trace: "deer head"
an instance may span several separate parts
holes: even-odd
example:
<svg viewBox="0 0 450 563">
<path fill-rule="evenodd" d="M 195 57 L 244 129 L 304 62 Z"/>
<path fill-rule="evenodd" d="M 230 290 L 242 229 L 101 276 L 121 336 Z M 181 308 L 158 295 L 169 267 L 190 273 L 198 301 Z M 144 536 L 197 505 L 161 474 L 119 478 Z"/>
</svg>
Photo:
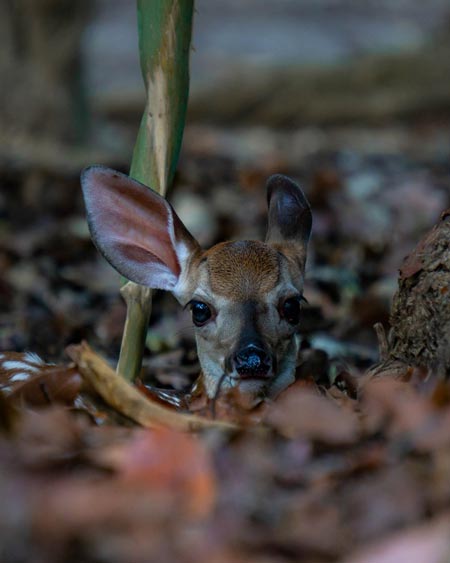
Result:
<svg viewBox="0 0 450 563">
<path fill-rule="evenodd" d="M 215 396 L 220 382 L 221 389 L 237 386 L 257 401 L 265 397 L 274 397 L 293 381 L 298 349 L 297 333 L 300 325 L 306 251 L 312 223 L 310 206 L 299 186 L 287 177 L 280 175 L 271 176 L 266 184 L 269 213 L 266 242 L 247 240 L 220 243 L 204 251 L 183 224 L 169 203 L 157 193 L 122 173 L 100 166 L 93 166 L 82 172 L 82 184 L 92 238 L 98 249 L 116 270 L 131 281 L 150 287 L 171 291 L 180 303 L 191 310 L 204 384 L 209 397 Z"/>
</svg>

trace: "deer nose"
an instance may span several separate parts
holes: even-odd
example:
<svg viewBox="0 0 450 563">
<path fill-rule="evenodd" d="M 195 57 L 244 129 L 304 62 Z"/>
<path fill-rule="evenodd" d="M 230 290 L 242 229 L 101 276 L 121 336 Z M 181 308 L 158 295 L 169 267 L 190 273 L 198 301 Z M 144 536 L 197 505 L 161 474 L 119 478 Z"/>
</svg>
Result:
<svg viewBox="0 0 450 563">
<path fill-rule="evenodd" d="M 233 360 L 234 366 L 237 372 L 242 378 L 261 377 L 265 377 L 269 376 L 272 370 L 272 357 L 265 349 L 254 344 L 249 344 L 234 354 Z"/>
</svg>

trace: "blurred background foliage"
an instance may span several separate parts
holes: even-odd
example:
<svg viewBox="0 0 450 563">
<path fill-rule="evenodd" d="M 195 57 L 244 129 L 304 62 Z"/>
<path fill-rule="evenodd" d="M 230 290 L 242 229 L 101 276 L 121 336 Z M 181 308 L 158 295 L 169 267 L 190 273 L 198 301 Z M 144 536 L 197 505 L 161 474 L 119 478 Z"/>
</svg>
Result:
<svg viewBox="0 0 450 563">
<path fill-rule="evenodd" d="M 321 0 L 270 0 L 262 3 L 257 0 L 228 1 L 197 0 L 191 68 L 190 122 L 233 126 L 256 125 L 290 129 L 353 123 L 380 125 L 392 120 L 445 115 L 449 108 L 450 72 L 450 8 L 446 0 L 433 0 L 425 4 L 416 0 L 387 1 Z M 0 57 L 2 150 L 23 161 L 26 157 L 16 137 L 22 135 L 24 144 L 34 138 L 95 146 L 97 150 L 120 154 L 126 163 L 145 99 L 138 63 L 136 9 L 134 3 L 126 0 L 65 1 L 45 0 L 5 0 L 0 9 L 1 53 Z"/>
<path fill-rule="evenodd" d="M 371 326 L 378 320 L 388 325 L 389 309 L 401 260 L 450 203 L 450 4 L 444 0 L 380 0 L 228 0 L 197 0 L 191 58 L 191 93 L 180 165 L 170 198 L 183 220 L 205 246 L 226 238 L 262 238 L 266 219 L 264 181 L 273 172 L 290 174 L 304 186 L 314 208 L 314 228 L 308 268 L 307 296 L 312 306 L 305 315 L 304 332 L 311 343 L 331 356 L 348 356 L 359 366 L 376 360 L 376 340 Z M 61 356 L 65 344 L 86 337 L 110 355 L 117 356 L 124 315 L 116 274 L 97 255 L 89 239 L 79 188 L 79 171 L 88 164 L 102 163 L 127 172 L 144 104 L 144 89 L 139 67 L 135 3 L 127 0 L 5 0 L 0 6 L 0 292 L 0 348 L 34 349 L 51 358 Z M 153 353 L 191 342 L 190 322 L 165 295 L 157 300 L 147 343 Z"/>
</svg>

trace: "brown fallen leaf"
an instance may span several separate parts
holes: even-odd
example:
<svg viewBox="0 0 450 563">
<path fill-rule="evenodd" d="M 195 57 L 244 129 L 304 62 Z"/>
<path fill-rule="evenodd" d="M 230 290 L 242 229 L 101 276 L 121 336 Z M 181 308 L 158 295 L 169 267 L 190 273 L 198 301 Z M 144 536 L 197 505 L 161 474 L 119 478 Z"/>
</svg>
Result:
<svg viewBox="0 0 450 563">
<path fill-rule="evenodd" d="M 450 516 L 435 519 L 432 523 L 402 532 L 376 543 L 345 560 L 345 563 L 400 563 L 404 562 L 413 563 L 442 563 L 449 560 L 450 550 Z"/>
<path fill-rule="evenodd" d="M 207 396 L 202 380 L 199 378 L 194 385 L 190 393 L 186 395 L 186 401 L 188 406 L 189 412 L 196 413 L 211 419 L 216 419 L 229 421 L 237 424 L 243 427 L 251 426 L 260 423 L 267 406 L 264 401 L 255 403 L 255 399 L 253 395 L 244 393 L 237 387 L 225 390 L 219 393 L 216 397 L 212 398 Z"/>
<path fill-rule="evenodd" d="M 296 438 L 301 437 L 328 444 L 338 445 L 351 444 L 357 439 L 359 433 L 358 420 L 357 416 L 349 410 L 340 409 L 336 404 L 327 398 L 303 389 L 292 389 L 288 392 L 285 392 L 281 398 L 271 405 L 265 418 L 266 422 L 277 430 L 284 436 L 290 438 Z"/>
<path fill-rule="evenodd" d="M 168 389 L 150 386 L 149 384 L 145 384 L 139 379 L 135 381 L 135 387 L 145 396 L 151 401 L 162 405 L 173 410 L 190 411 L 186 398 L 189 394 L 183 393 L 174 389 Z"/>
<path fill-rule="evenodd" d="M 179 498 L 182 506 L 188 510 L 189 514 L 203 517 L 209 514 L 214 504 L 216 487 L 212 465 L 207 451 L 205 447 L 196 436 L 178 432 L 166 428 L 134 430 L 131 440 L 106 448 L 100 455 L 101 459 L 118 472 L 120 478 L 130 486 L 157 490 L 166 489 Z"/>
<path fill-rule="evenodd" d="M 438 408 L 442 408 L 450 406 L 450 382 L 447 380 L 443 380 L 439 378 L 435 378 L 430 387 L 430 395 L 431 401 L 434 406 Z"/>
<path fill-rule="evenodd" d="M 134 387 L 118 374 L 99 356 L 91 349 L 86 342 L 79 345 L 73 345 L 67 348 L 68 355 L 75 363 L 86 382 L 93 387 L 106 403 L 128 418 L 145 427 L 167 427 L 181 431 L 195 431 L 208 428 L 215 428 L 225 430 L 236 430 L 238 426 L 222 421 L 210 420 L 192 415 L 178 413 L 149 400 Z"/>
<path fill-rule="evenodd" d="M 426 490 L 417 465 L 410 459 L 405 460 L 397 458 L 394 464 L 389 458 L 390 452 L 386 451 L 386 456 L 384 460 L 380 459 L 380 465 L 376 471 L 363 472 L 360 476 L 342 483 L 345 489 L 343 497 L 346 507 L 346 515 L 348 528 L 352 531 L 353 537 L 358 538 L 360 542 L 367 542 L 375 540 L 392 530 L 414 525 L 425 515 L 427 508 Z"/>
<path fill-rule="evenodd" d="M 18 458 L 25 467 L 32 469 L 47 469 L 60 466 L 67 466 L 77 461 L 84 446 L 83 439 L 83 425 L 87 421 L 72 416 L 69 410 L 61 406 L 52 406 L 48 408 L 36 410 L 23 409 L 14 438 Z"/>
<path fill-rule="evenodd" d="M 362 394 L 361 410 L 366 431 L 372 433 L 376 432 L 385 427 L 393 438 L 400 437 L 406 433 L 413 433 L 431 421 L 433 409 L 426 397 L 420 396 L 413 386 L 405 382 L 390 378 L 373 378 L 364 387 Z"/>
<path fill-rule="evenodd" d="M 439 449 L 445 455 L 450 444 L 450 408 L 433 411 L 423 424 L 414 428 L 409 436 L 409 441 L 416 451 L 423 453 L 431 453 L 436 454 Z"/>
<path fill-rule="evenodd" d="M 111 553 L 112 548 L 115 555 L 103 560 L 116 561 L 155 561 L 161 548 L 161 542 L 172 529 L 166 530 L 177 508 L 174 497 L 169 490 L 157 491 L 128 486 L 116 479 L 80 478 L 75 476 L 70 479 L 55 479 L 51 482 L 44 482 L 37 491 L 33 491 L 32 502 L 33 533 L 35 550 L 37 545 L 46 556 L 42 559 L 54 563 L 67 560 L 71 545 L 78 542 L 82 554 L 81 561 L 88 561 L 93 552 Z M 141 553 L 144 546 L 147 559 Z"/>
<path fill-rule="evenodd" d="M 7 434 L 12 433 L 15 429 L 18 416 L 17 410 L 0 390 L 0 432 Z"/>
<path fill-rule="evenodd" d="M 282 524 L 276 529 L 277 539 L 280 544 L 289 545 L 291 549 L 295 547 L 298 552 L 303 553 L 314 554 L 320 562 L 325 559 L 330 561 L 343 554 L 350 540 L 350 533 L 343 520 L 341 508 L 330 502 L 329 498 L 332 493 L 325 484 L 324 485 L 298 493 L 293 493 L 295 500 L 283 516 Z"/>
</svg>

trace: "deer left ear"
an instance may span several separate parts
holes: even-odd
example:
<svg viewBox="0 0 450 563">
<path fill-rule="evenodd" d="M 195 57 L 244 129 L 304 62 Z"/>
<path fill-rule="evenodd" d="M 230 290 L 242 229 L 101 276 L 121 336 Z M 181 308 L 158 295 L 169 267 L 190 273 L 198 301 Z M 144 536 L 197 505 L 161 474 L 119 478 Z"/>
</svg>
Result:
<svg viewBox="0 0 450 563">
<path fill-rule="evenodd" d="M 306 256 L 306 248 L 310 236 L 312 224 L 312 215 L 310 205 L 303 192 L 299 186 L 289 178 L 280 174 L 270 176 L 267 182 L 267 194 L 269 211 L 268 228 L 265 242 L 290 247 L 304 263 Z"/>
</svg>

